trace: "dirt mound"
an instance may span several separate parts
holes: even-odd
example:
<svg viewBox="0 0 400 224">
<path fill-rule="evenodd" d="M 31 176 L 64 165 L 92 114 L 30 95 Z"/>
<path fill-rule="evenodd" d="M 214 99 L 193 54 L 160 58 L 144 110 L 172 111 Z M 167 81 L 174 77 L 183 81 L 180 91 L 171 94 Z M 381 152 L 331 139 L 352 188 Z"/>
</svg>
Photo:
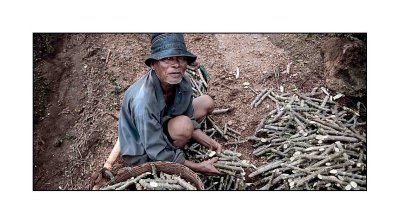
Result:
<svg viewBox="0 0 400 224">
<path fill-rule="evenodd" d="M 349 96 L 358 97 L 366 96 L 367 74 L 367 55 L 365 42 L 358 40 L 349 40 L 342 38 L 333 38 L 326 41 L 322 46 L 322 54 L 324 58 L 325 66 L 326 82 L 327 86 L 331 89 Z"/>
</svg>

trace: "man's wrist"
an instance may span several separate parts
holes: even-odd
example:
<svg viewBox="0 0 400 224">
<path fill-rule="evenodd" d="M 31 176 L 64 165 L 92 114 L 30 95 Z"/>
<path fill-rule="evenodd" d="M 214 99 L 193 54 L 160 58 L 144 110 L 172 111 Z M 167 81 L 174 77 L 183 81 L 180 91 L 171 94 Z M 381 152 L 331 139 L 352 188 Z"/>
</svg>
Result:
<svg viewBox="0 0 400 224">
<path fill-rule="evenodd" d="M 187 160 L 185 160 L 183 164 L 188 167 L 194 171 L 199 171 L 201 170 L 200 165 L 201 164 L 197 163 Z"/>
</svg>

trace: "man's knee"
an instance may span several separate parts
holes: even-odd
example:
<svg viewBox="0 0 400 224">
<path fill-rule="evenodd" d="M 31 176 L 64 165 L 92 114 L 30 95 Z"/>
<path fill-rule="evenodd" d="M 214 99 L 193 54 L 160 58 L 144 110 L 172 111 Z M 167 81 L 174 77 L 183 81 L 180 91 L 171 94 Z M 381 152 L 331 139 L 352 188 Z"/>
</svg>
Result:
<svg viewBox="0 0 400 224">
<path fill-rule="evenodd" d="M 211 114 L 213 112 L 214 108 L 214 100 L 208 95 L 202 95 L 202 96 L 195 98 L 197 106 L 196 104 L 197 109 L 206 112 L 207 114 Z"/>
<path fill-rule="evenodd" d="M 188 141 L 191 137 L 194 129 L 193 124 L 190 118 L 182 115 L 171 119 L 168 123 L 168 131 L 170 135 L 173 140 L 186 140 Z"/>
<path fill-rule="evenodd" d="M 203 95 L 204 99 L 204 102 L 206 103 L 204 103 L 207 113 L 210 114 L 213 112 L 214 108 L 214 100 L 208 95 Z"/>
</svg>

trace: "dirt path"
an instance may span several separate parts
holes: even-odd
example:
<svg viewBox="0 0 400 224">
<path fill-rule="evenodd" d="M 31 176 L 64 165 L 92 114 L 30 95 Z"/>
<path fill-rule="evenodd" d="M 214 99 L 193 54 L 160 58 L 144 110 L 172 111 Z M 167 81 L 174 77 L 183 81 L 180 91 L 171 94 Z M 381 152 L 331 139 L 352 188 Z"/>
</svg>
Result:
<svg viewBox="0 0 400 224">
<path fill-rule="evenodd" d="M 148 69 L 143 63 L 150 49 L 148 34 L 71 34 L 63 36 L 63 40 L 58 46 L 58 52 L 53 58 L 35 62 L 34 75 L 39 83 L 34 94 L 34 99 L 41 99 L 45 105 L 44 112 L 39 115 L 34 127 L 34 189 L 41 190 L 70 189 L 86 189 L 91 173 L 103 164 L 117 138 L 117 118 L 124 91 Z M 274 107 L 273 102 L 267 100 L 254 110 L 249 107 L 256 94 L 252 90 L 259 92 L 265 88 L 272 88 L 279 91 L 276 78 L 271 75 L 276 68 L 284 72 L 288 63 L 293 63 L 290 75 L 285 74 L 280 77 L 280 82 L 286 92 L 297 91 L 308 91 L 313 87 L 323 85 L 323 79 L 321 75 L 322 65 L 318 49 L 322 36 L 315 35 L 310 37 L 300 34 L 187 34 L 185 36 L 189 50 L 197 55 L 199 61 L 211 75 L 211 83 L 208 93 L 214 98 L 217 108 L 234 108 L 231 113 L 213 116 L 220 127 L 231 120 L 232 128 L 241 132 L 243 137 L 252 135 L 257 125 L 265 113 Z M 256 158 L 251 155 L 251 144 L 247 143 L 238 148 L 245 158 L 257 164 L 264 163 L 263 158 Z M 239 78 L 234 77 L 239 67 Z M 249 88 L 245 88 L 244 82 L 249 82 Z M 218 139 L 221 144 L 226 140 Z"/>
</svg>

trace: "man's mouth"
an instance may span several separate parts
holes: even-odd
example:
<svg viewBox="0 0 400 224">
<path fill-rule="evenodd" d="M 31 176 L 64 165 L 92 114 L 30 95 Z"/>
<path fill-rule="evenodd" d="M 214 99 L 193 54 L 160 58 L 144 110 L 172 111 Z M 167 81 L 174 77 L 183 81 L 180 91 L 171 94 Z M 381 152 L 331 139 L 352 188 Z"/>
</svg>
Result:
<svg viewBox="0 0 400 224">
<path fill-rule="evenodd" d="M 179 77 L 183 75 L 179 72 L 175 72 L 173 73 L 169 73 L 169 75 L 171 75 L 173 77 Z"/>
</svg>

